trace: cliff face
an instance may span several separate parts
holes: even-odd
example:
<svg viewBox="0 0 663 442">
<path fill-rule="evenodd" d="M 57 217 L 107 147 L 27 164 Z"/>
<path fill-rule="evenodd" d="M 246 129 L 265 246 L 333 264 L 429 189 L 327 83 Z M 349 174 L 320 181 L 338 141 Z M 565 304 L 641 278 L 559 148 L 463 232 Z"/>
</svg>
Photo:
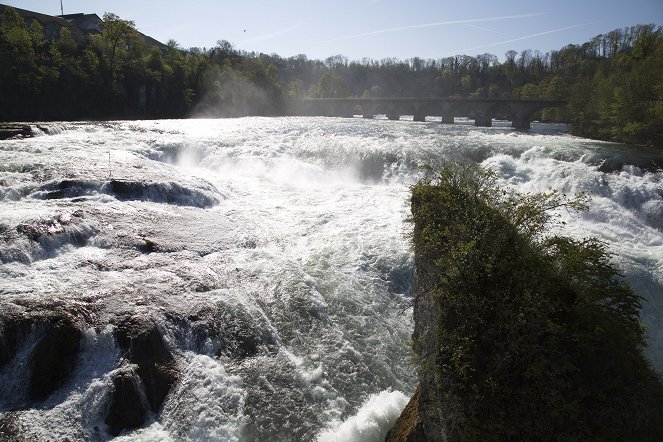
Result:
<svg viewBox="0 0 663 442">
<path fill-rule="evenodd" d="M 440 333 L 437 324 L 442 312 L 442 307 L 434 297 L 428 296 L 421 290 L 417 290 L 414 308 L 415 327 L 412 341 L 417 343 L 416 351 L 419 358 L 420 367 L 419 372 L 419 414 L 427 441 L 434 442 L 447 442 L 447 421 L 448 415 L 443 413 L 441 405 L 445 402 L 442 392 L 437 386 L 442 384 L 441 373 L 436 367 L 440 367 L 444 363 L 439 351 L 440 345 Z M 416 267 L 418 269 L 415 279 L 418 288 L 427 287 L 431 281 L 430 273 L 423 271 L 425 267 L 422 262 L 417 262 Z"/>
<path fill-rule="evenodd" d="M 603 245 L 596 240 L 577 240 L 544 234 L 549 217 L 546 207 L 582 205 L 580 201 L 568 201 L 555 194 L 515 196 L 497 189 L 488 173 L 472 168 L 457 166 L 444 168 L 434 180 L 414 187 L 412 197 L 415 261 L 414 349 L 420 363 L 419 413 L 427 441 L 486 440 L 575 439 L 662 440 L 663 385 L 641 352 L 644 342 L 638 315 L 639 299 L 619 278 Z"/>
</svg>

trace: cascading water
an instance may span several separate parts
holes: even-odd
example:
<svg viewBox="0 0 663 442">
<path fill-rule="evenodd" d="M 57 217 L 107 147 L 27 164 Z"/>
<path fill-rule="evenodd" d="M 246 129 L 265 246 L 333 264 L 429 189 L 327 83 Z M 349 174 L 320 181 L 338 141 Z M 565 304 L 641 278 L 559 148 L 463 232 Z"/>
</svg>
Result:
<svg viewBox="0 0 663 442">
<path fill-rule="evenodd" d="M 526 134 L 502 125 L 478 130 L 467 122 L 451 126 L 428 122 L 319 118 L 246 118 L 236 119 L 57 124 L 51 135 L 0 143 L 0 432 L 41 440 L 152 440 L 381 440 L 413 392 L 416 378 L 410 351 L 412 256 L 408 240 L 409 187 L 421 176 L 421 168 L 447 160 L 475 161 L 496 171 L 502 184 L 527 192 L 557 189 L 565 193 L 586 192 L 592 197 L 589 211 L 579 214 L 562 213 L 565 233 L 576 237 L 597 236 L 608 243 L 618 267 L 644 301 L 642 315 L 649 337 L 648 356 L 660 371 L 663 365 L 663 155 L 651 149 L 591 141 L 568 136 L 560 126 L 537 124 Z M 46 386 L 34 379 L 35 361 L 46 336 L 69 357 Z M 137 392 L 139 422 L 114 424 L 122 413 L 115 391 Z"/>
</svg>

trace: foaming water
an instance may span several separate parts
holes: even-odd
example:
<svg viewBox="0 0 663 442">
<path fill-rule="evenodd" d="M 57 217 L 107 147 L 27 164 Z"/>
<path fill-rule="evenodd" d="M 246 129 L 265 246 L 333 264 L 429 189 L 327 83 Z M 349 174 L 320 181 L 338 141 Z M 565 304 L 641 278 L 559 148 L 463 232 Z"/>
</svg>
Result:
<svg viewBox="0 0 663 442">
<path fill-rule="evenodd" d="M 317 442 L 379 442 L 384 441 L 386 435 L 409 400 L 402 392 L 395 392 L 385 391 L 378 394 L 371 395 L 355 414 L 343 422 L 333 423 L 331 427 L 320 433 L 317 438 Z"/>
<path fill-rule="evenodd" d="M 58 125 L 45 137 L 0 142 L 4 162 L 0 167 L 0 307 L 7 309 L 52 303 L 85 303 L 99 330 L 91 333 L 82 353 L 88 362 L 79 364 L 87 374 L 76 376 L 51 397 L 46 407 L 33 407 L 12 415 L 28 435 L 56 434 L 75 440 L 105 440 L 110 438 L 103 421 L 112 375 L 126 366 L 117 364 L 119 350 L 108 334 L 119 318 L 137 313 L 158 318 L 159 331 L 175 353 L 182 374 L 158 413 L 151 413 L 143 428 L 120 435 L 119 440 L 381 440 L 414 389 L 416 380 L 410 351 L 412 254 L 408 240 L 409 188 L 426 168 L 447 160 L 472 161 L 497 171 L 500 183 L 528 193 L 556 189 L 566 193 L 587 192 L 592 198 L 589 212 L 576 215 L 561 212 L 567 234 L 577 237 L 596 236 L 606 241 L 621 272 L 644 300 L 642 315 L 649 337 L 648 355 L 658 369 L 663 369 L 663 180 L 661 155 L 650 149 L 591 141 L 567 135 L 563 126 L 534 123 L 530 132 L 518 132 L 502 124 L 480 129 L 461 119 L 453 126 L 427 122 L 321 118 L 244 118 L 220 120 L 139 121 Z M 0 379 L 10 379 L 22 357 L 20 351 L 15 361 L 0 369 Z M 16 403 L 0 403 L 0 411 L 16 410 Z M 20 392 L 21 380 L 2 388 Z M 96 348 L 108 349 L 106 360 Z"/>
</svg>

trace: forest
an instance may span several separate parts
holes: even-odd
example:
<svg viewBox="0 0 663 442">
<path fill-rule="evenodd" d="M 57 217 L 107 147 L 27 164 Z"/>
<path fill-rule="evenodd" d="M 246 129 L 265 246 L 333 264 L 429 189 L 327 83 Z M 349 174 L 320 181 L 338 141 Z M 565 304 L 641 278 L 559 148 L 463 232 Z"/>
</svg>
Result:
<svg viewBox="0 0 663 442">
<path fill-rule="evenodd" d="M 213 48 L 181 48 L 175 40 L 157 46 L 141 36 L 134 23 L 111 13 L 103 14 L 103 32 L 76 38 L 67 27 L 61 27 L 58 37 L 48 39 L 39 21 L 26 22 L 13 8 L 6 8 L 0 17 L 0 121 L 213 117 L 232 117 L 250 115 L 285 115 L 289 100 L 310 97 L 464 97 L 566 98 L 570 103 L 564 108 L 544 110 L 536 116 L 538 120 L 568 123 L 572 134 L 598 139 L 653 145 L 663 145 L 663 27 L 651 24 L 626 27 L 601 34 L 582 44 L 572 44 L 548 53 L 532 50 L 506 52 L 503 62 L 494 54 L 464 55 L 435 59 L 375 59 L 349 60 L 341 54 L 317 61 L 302 54 L 290 57 L 237 50 L 229 41 L 219 40 Z"/>
</svg>

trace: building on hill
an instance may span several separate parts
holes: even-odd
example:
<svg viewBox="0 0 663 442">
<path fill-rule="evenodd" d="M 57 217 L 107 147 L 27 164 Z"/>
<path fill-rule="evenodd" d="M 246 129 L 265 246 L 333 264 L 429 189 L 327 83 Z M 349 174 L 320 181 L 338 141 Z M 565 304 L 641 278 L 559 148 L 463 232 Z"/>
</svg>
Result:
<svg viewBox="0 0 663 442">
<path fill-rule="evenodd" d="M 79 28 L 65 19 L 60 17 L 43 14 L 10 6 L 0 4 L 0 14 L 4 13 L 5 9 L 12 8 L 22 17 L 25 22 L 29 25 L 35 20 L 40 23 L 44 31 L 45 38 L 49 40 L 54 40 L 60 38 L 60 30 L 64 27 L 68 27 L 74 37 L 77 41 L 84 37 L 84 32 Z"/>
<path fill-rule="evenodd" d="M 45 38 L 49 40 L 57 40 L 60 36 L 60 30 L 64 27 L 68 27 L 77 44 L 82 45 L 87 44 L 90 35 L 101 33 L 103 30 L 103 20 L 96 14 L 77 13 L 54 16 L 43 14 L 6 5 L 0 4 L 0 15 L 9 7 L 17 11 L 24 21 L 29 25 L 35 20 L 40 23 L 44 31 Z M 149 45 L 164 51 L 167 46 L 153 38 L 136 31 L 137 34 Z"/>
<path fill-rule="evenodd" d="M 57 16 L 66 20 L 71 24 L 78 27 L 78 28 L 87 33 L 100 33 L 103 29 L 101 25 L 102 19 L 96 14 L 91 14 L 78 13 L 74 14 L 68 14 Z"/>
</svg>

